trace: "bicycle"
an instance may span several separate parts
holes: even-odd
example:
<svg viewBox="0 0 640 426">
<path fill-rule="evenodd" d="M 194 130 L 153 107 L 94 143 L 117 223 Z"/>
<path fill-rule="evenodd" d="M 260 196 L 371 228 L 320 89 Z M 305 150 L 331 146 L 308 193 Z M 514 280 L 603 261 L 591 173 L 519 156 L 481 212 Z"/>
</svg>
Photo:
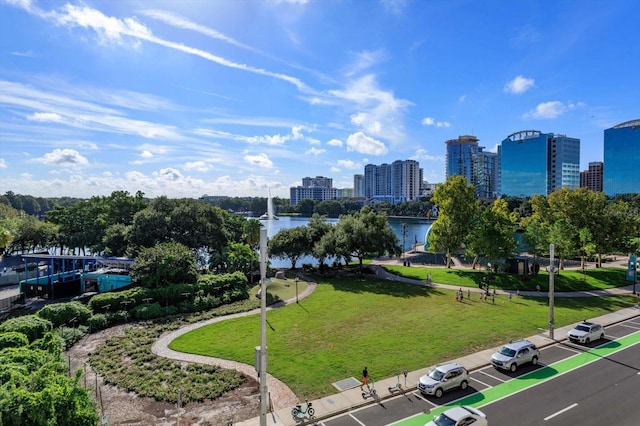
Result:
<svg viewBox="0 0 640 426">
<path fill-rule="evenodd" d="M 315 413 L 315 409 L 312 407 L 312 403 L 307 400 L 305 400 L 305 404 L 306 404 L 305 408 L 303 409 L 301 404 L 299 403 L 293 408 L 291 412 L 293 417 L 298 417 L 301 415 L 308 414 L 309 417 L 313 417 Z"/>
</svg>

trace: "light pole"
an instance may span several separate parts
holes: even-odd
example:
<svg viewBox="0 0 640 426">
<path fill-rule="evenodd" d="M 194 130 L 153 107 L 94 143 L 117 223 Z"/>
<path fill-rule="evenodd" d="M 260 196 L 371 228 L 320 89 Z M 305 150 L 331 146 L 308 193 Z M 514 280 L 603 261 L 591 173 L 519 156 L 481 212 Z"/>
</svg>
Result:
<svg viewBox="0 0 640 426">
<path fill-rule="evenodd" d="M 267 408 L 267 392 L 266 363 L 267 359 L 266 344 L 266 273 L 267 251 L 267 229 L 263 226 L 260 230 L 260 262 L 261 284 L 261 296 L 260 300 L 261 306 L 261 334 L 259 378 L 260 384 L 260 426 L 267 426 L 266 416 Z"/>
<path fill-rule="evenodd" d="M 553 341 L 554 337 L 554 276 L 555 272 L 554 249 L 554 244 L 550 244 L 550 252 L 549 275 L 549 336 Z"/>
<path fill-rule="evenodd" d="M 403 266 L 406 266 L 406 259 L 405 255 L 406 249 L 406 223 L 403 222 L 402 225 L 403 245 L 402 250 L 403 250 L 402 254 L 403 258 Z"/>
<path fill-rule="evenodd" d="M 300 303 L 298 301 L 298 284 L 299 278 L 296 276 L 294 280 L 295 284 L 296 292 L 296 303 Z"/>
</svg>

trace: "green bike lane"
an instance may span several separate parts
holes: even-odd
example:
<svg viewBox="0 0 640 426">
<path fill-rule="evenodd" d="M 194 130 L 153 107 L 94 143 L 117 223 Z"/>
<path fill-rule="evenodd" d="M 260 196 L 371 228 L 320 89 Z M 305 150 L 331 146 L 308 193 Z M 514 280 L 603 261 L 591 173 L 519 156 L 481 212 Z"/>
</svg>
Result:
<svg viewBox="0 0 640 426">
<path fill-rule="evenodd" d="M 435 416 L 453 406 L 465 405 L 480 408 L 550 380 L 558 376 L 611 355 L 619 351 L 640 343 L 640 331 L 638 331 L 602 345 L 585 351 L 508 381 L 491 388 L 478 392 L 445 405 L 432 409 L 429 414 L 421 413 L 400 421 L 393 423 L 394 426 L 423 426 Z"/>
</svg>

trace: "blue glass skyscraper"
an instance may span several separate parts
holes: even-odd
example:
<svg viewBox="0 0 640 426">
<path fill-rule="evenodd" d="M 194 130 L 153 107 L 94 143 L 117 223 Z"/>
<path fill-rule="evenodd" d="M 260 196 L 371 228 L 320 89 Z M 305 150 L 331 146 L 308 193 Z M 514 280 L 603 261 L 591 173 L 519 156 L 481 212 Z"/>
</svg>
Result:
<svg viewBox="0 0 640 426">
<path fill-rule="evenodd" d="M 500 189 L 502 195 L 521 197 L 530 197 L 534 195 L 546 195 L 560 188 L 574 189 L 579 187 L 580 139 L 549 133 L 542 133 L 536 130 L 526 130 L 514 133 L 508 136 L 502 143 L 500 151 L 501 182 Z"/>
<path fill-rule="evenodd" d="M 640 119 L 624 122 L 604 131 L 604 168 L 603 189 L 606 195 L 613 196 L 620 194 L 636 193 L 640 192 Z"/>
</svg>

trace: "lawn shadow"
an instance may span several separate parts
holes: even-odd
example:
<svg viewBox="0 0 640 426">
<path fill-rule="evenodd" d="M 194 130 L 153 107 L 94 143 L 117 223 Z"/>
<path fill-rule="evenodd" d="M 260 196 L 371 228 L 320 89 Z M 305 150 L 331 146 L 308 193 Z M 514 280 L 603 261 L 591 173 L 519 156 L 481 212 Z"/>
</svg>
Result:
<svg viewBox="0 0 640 426">
<path fill-rule="evenodd" d="M 403 298 L 422 297 L 428 297 L 432 295 L 442 295 L 446 292 L 436 288 L 396 281 L 386 280 L 373 277 L 361 276 L 363 277 L 338 277 L 332 278 L 330 282 L 319 282 L 319 285 L 324 284 L 332 286 L 334 290 L 355 293 L 371 293 Z"/>
</svg>

